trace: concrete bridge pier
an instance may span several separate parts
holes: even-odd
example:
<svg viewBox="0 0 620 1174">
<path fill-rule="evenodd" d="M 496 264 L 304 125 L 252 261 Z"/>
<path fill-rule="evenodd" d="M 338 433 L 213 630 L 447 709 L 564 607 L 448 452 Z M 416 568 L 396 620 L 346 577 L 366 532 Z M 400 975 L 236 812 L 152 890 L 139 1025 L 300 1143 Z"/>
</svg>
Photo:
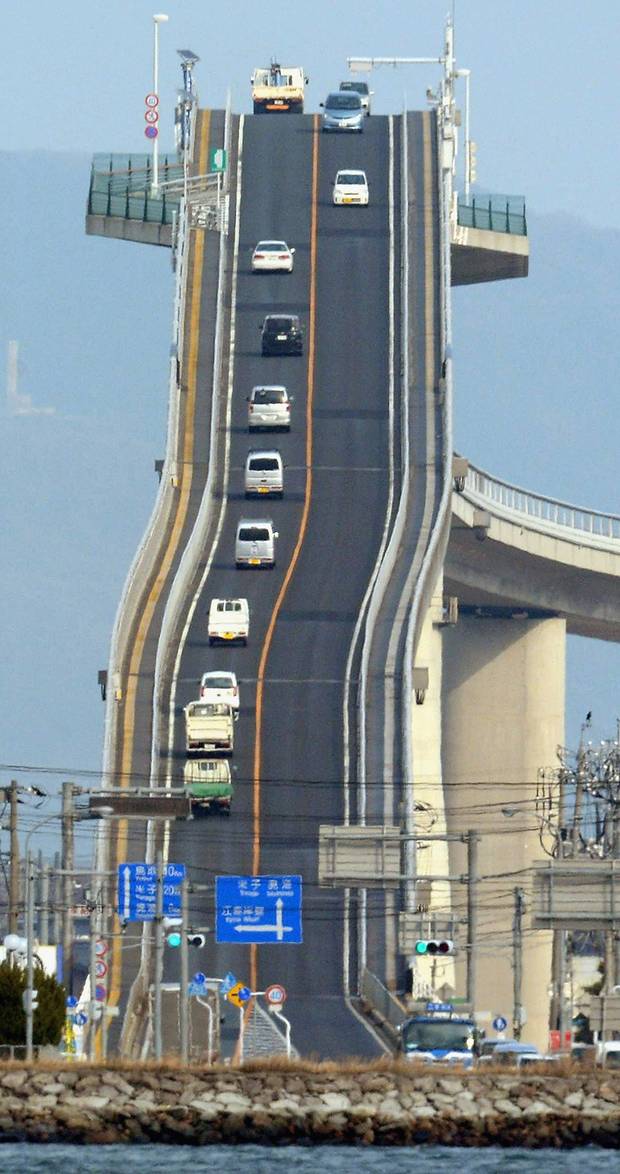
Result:
<svg viewBox="0 0 620 1174">
<path fill-rule="evenodd" d="M 535 619 L 489 616 L 482 613 L 460 615 L 457 625 L 443 629 L 442 763 L 447 831 L 451 833 L 479 830 L 477 899 L 478 941 L 476 952 L 476 1010 L 506 1016 L 512 1034 L 514 889 L 517 885 L 525 890 L 526 911 L 523 921 L 522 1004 L 528 1016 L 521 1037 L 545 1050 L 548 1045 L 549 986 L 551 977 L 551 933 L 530 929 L 532 880 L 529 870 L 533 861 L 544 858 L 536 799 L 538 769 L 555 763 L 557 746 L 563 744 L 565 695 L 565 620 L 558 618 Z M 450 874 L 466 874 L 466 846 L 458 843 L 450 847 Z M 454 884 L 452 894 L 455 911 L 466 913 L 466 886 Z M 460 952 L 457 964 L 457 991 L 465 990 L 465 951 Z"/>
</svg>

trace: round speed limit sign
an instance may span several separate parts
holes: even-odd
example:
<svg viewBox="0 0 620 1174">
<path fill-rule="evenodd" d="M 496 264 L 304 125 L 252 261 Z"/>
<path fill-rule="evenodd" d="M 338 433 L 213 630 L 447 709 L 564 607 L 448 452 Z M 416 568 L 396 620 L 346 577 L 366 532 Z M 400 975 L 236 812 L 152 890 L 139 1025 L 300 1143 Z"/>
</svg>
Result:
<svg viewBox="0 0 620 1174">
<path fill-rule="evenodd" d="M 265 997 L 270 1005 L 274 1007 L 280 1006 L 285 1002 L 287 995 L 285 988 L 279 984 L 273 984 L 266 989 L 265 993 Z"/>
<path fill-rule="evenodd" d="M 153 108 L 158 106 L 159 102 L 159 98 L 157 94 L 153 93 L 148 93 L 145 98 L 145 103 L 147 107 Z"/>
</svg>

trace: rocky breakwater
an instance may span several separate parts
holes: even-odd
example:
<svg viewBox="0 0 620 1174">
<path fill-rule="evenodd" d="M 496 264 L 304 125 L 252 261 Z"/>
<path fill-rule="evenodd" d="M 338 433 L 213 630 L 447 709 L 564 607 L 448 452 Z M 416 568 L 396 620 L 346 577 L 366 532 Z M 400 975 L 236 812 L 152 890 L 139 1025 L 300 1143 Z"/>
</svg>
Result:
<svg viewBox="0 0 620 1174">
<path fill-rule="evenodd" d="M 0 1065 L 0 1141 L 73 1142 L 77 1143 L 158 1142 L 200 1145 L 221 1143 L 391 1145 L 408 1144 L 570 1146 L 595 1143 L 609 1147 L 620 1147 L 620 1073 L 574 1071 L 567 1075 L 490 1071 L 459 1074 L 408 1067 L 401 1063 L 368 1065 L 260 1065 L 256 1062 L 240 1069 L 165 1066 Z"/>
</svg>

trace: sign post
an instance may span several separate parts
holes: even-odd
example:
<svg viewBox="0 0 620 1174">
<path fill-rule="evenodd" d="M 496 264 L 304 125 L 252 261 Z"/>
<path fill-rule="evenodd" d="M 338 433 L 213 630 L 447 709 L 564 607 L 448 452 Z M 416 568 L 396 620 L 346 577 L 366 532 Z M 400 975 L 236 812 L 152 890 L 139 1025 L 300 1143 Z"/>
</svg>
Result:
<svg viewBox="0 0 620 1174">
<path fill-rule="evenodd" d="M 232 876 L 216 878 L 216 941 L 246 945 L 252 943 L 282 943 L 297 944 L 303 942 L 302 921 L 302 876 Z"/>
</svg>

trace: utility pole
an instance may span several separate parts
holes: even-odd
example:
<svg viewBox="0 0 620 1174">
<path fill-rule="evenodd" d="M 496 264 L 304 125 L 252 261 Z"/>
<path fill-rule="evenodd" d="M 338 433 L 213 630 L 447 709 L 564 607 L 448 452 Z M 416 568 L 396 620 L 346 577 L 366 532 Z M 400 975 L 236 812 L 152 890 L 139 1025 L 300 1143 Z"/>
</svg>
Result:
<svg viewBox="0 0 620 1174">
<path fill-rule="evenodd" d="M 468 871 L 467 878 L 467 935 L 466 958 L 466 993 L 467 1001 L 471 1007 L 475 1011 L 477 980 L 477 960 L 476 956 L 477 936 L 478 892 L 477 888 L 478 874 L 478 844 L 480 837 L 477 832 L 470 830 L 466 834 Z"/>
<path fill-rule="evenodd" d="M 160 1061 L 162 1057 L 162 989 L 164 940 L 163 935 L 163 896 L 164 874 L 163 855 L 160 848 L 157 853 L 156 901 L 155 928 L 154 986 L 154 1038 L 155 1058 Z"/>
<path fill-rule="evenodd" d="M 42 865 L 41 871 L 40 888 L 39 934 L 40 939 L 43 944 L 50 944 L 49 927 L 49 864 L 46 860 Z"/>
<path fill-rule="evenodd" d="M 10 812 L 10 863 L 9 886 L 9 932 L 17 934 L 20 902 L 20 866 L 19 843 L 17 825 L 18 786 L 17 780 L 11 780 L 9 790 Z"/>
<path fill-rule="evenodd" d="M 188 900 L 189 884 L 186 874 L 181 883 L 181 928 L 180 961 L 179 1019 L 180 1023 L 180 1051 L 181 1063 L 187 1065 L 189 1056 L 189 995 L 188 991 L 189 981 L 188 948 Z"/>
<path fill-rule="evenodd" d="M 515 886 L 514 893 L 515 900 L 513 928 L 513 1034 L 515 1039 L 520 1040 L 523 1020 L 522 993 L 523 934 L 522 927 L 522 919 L 525 906 L 525 894 L 523 889 Z"/>
<path fill-rule="evenodd" d="M 74 786 L 71 782 L 62 782 L 62 862 L 63 884 L 63 933 L 62 937 L 63 953 L 63 980 L 68 994 L 72 994 L 73 964 L 73 920 L 72 913 L 74 876 L 74 812 L 73 808 Z"/>
</svg>

